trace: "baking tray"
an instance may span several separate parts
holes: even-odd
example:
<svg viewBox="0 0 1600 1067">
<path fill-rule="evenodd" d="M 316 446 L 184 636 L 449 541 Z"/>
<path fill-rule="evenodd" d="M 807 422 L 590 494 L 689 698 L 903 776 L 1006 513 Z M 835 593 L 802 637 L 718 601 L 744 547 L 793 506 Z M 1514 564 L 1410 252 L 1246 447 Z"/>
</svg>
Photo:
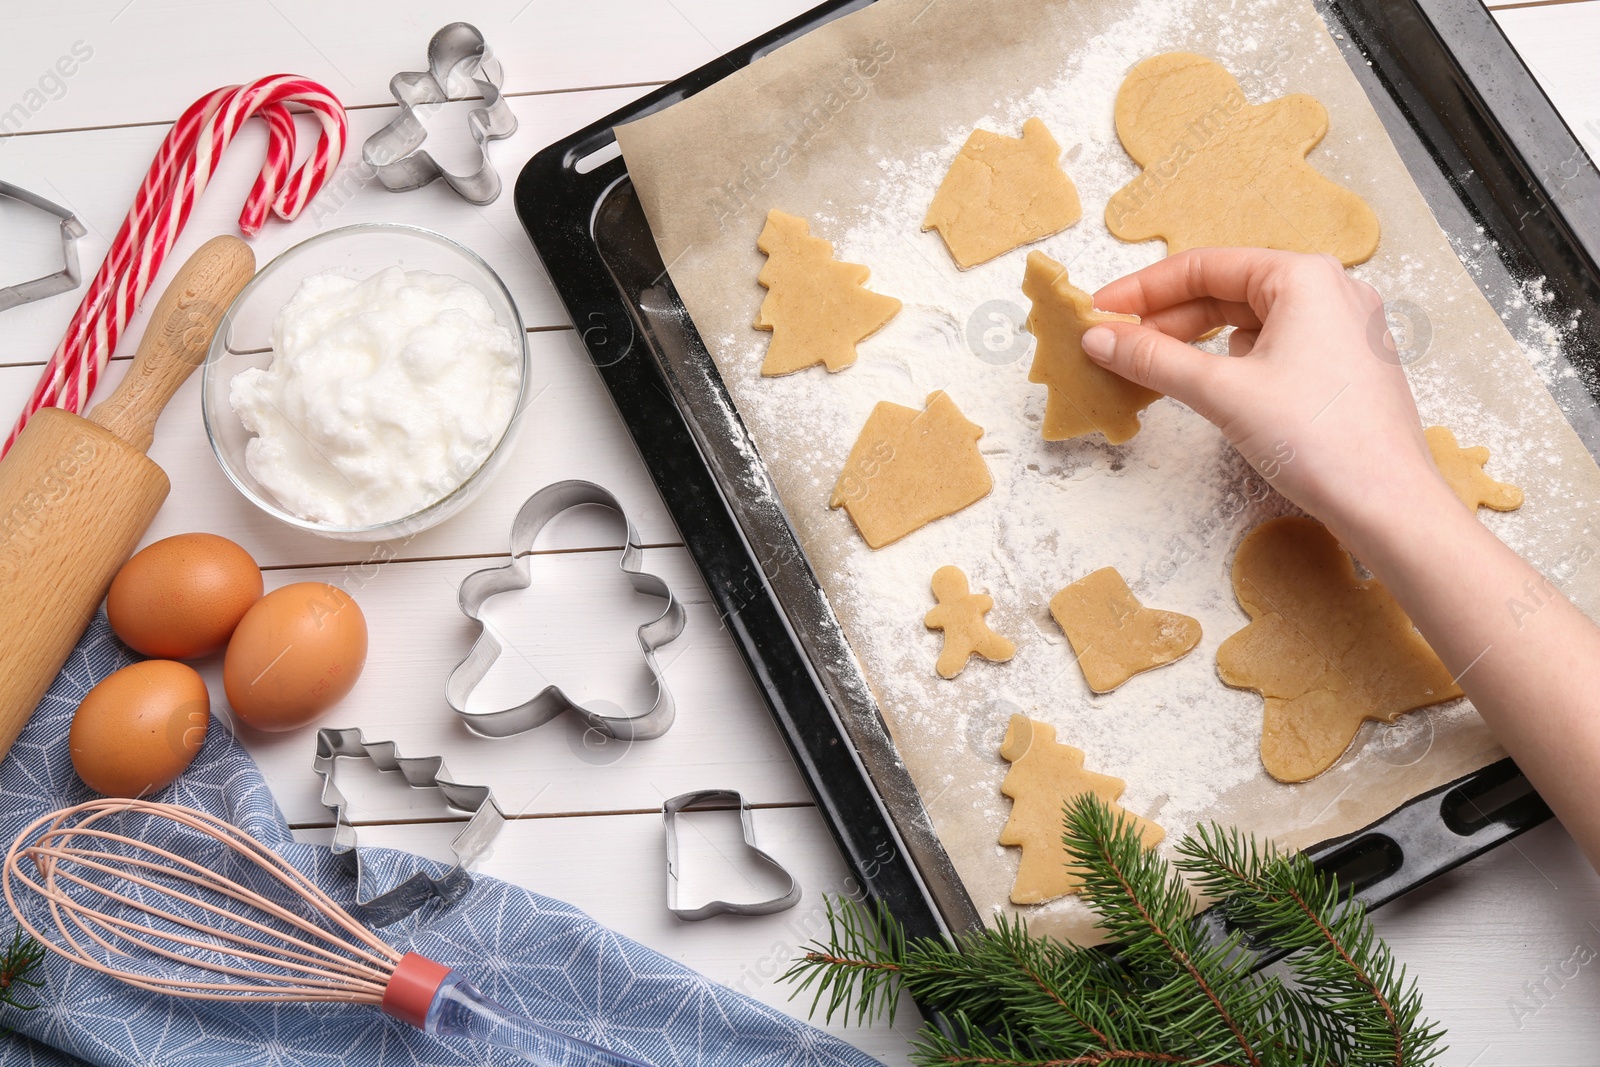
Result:
<svg viewBox="0 0 1600 1067">
<path fill-rule="evenodd" d="M 708 586 L 711 596 L 863 891 L 889 909 L 914 937 L 978 930 L 982 920 L 943 849 L 742 421 L 668 274 L 616 147 L 611 129 L 687 98 L 789 41 L 872 1 L 832 0 L 539 152 L 523 169 L 515 188 L 515 208 Z M 1318 0 L 1318 7 L 1447 235 L 1492 240 L 1498 255 L 1474 259 L 1472 276 L 1515 334 L 1534 315 L 1578 323 L 1566 346 L 1570 353 L 1600 353 L 1600 175 L 1478 0 Z M 1308 848 L 1308 855 L 1370 907 L 1378 906 L 1550 818 L 1549 810 L 1509 759 L 1415 798 L 1364 830 Z M 1600 370 L 1590 357 L 1573 361 L 1573 375 L 1550 377 L 1552 392 L 1592 454 L 1600 444 Z M 1518 281 L 1542 276 L 1549 299 L 1535 308 Z"/>
</svg>

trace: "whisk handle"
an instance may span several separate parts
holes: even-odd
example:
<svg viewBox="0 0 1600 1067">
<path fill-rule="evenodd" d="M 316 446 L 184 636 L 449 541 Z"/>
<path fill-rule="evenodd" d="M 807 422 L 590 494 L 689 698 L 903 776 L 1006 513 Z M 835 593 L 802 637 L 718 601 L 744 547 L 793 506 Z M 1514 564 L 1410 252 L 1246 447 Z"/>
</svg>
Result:
<svg viewBox="0 0 1600 1067">
<path fill-rule="evenodd" d="M 652 1067 L 646 1062 L 608 1050 L 513 1013 L 479 992 L 472 984 L 447 968 L 415 953 L 408 953 L 396 968 L 383 1001 L 382 1010 L 439 1038 L 460 1038 L 513 1050 L 540 1067 Z"/>
</svg>

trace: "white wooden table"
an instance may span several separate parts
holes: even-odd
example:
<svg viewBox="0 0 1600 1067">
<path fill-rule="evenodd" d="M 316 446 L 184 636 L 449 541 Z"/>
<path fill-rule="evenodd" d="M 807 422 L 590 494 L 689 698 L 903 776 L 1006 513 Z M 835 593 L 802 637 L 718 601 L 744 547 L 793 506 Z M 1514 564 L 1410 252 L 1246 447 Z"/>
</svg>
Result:
<svg viewBox="0 0 1600 1067">
<path fill-rule="evenodd" d="M 467 513 L 403 545 L 399 556 L 297 534 L 268 521 L 230 488 L 210 455 L 199 416 L 198 377 L 184 388 L 161 421 L 152 455 L 170 474 L 175 489 L 146 539 L 192 530 L 214 531 L 241 542 L 265 567 L 268 588 L 307 578 L 337 582 L 355 594 L 371 625 L 371 654 L 361 683 L 323 724 L 358 726 L 412 754 L 443 753 L 458 779 L 489 784 L 514 819 L 481 870 L 582 905 L 600 920 L 769 1003 L 785 1005 L 788 990 L 774 979 L 821 926 L 821 898 L 846 886 L 846 869 L 716 615 L 678 536 L 514 217 L 509 195 L 479 210 L 438 185 L 405 195 L 347 186 L 293 224 L 271 223 L 253 243 L 259 262 L 322 229 L 364 221 L 401 221 L 435 228 L 481 253 L 507 280 L 529 328 L 538 397 L 514 459 L 491 491 Z M 535 150 L 808 7 L 809 0 L 468 0 L 451 6 L 414 0 L 84 0 L 8 4 L 0 48 L 0 133 L 0 177 L 71 207 L 90 231 L 80 244 L 86 274 L 94 271 L 167 124 L 202 91 L 280 70 L 321 79 L 351 108 L 352 162 L 362 140 L 394 116 L 386 82 L 396 70 L 420 68 L 430 33 L 454 18 L 476 23 L 503 59 L 519 132 L 492 152 L 507 180 Z M 630 510 L 649 549 L 648 564 L 687 596 L 690 627 L 664 658 L 681 710 L 677 726 L 660 741 L 594 750 L 568 722 L 493 743 L 466 735 L 442 700 L 442 682 L 473 636 L 454 604 L 457 582 L 504 551 L 511 514 L 537 486 L 577 476 L 610 486 Z M 1424 988 L 1429 1013 L 1450 1028 L 1452 1065 L 1600 1065 L 1600 883 L 1559 826 L 1549 825 L 1380 912 L 1378 925 Z M 592 693 L 626 701 L 643 691 L 630 632 L 649 613 L 613 572 L 616 524 L 575 514 L 552 528 L 534 562 L 542 622 L 517 624 L 550 655 L 546 669 L 596 681 Z M 802 880 L 805 900 L 779 916 L 680 923 L 665 911 L 660 801 L 682 791 L 715 786 L 738 788 L 754 803 L 761 842 Z M 1495 14 L 1590 151 L 1600 154 L 1600 0 L 1508 3 Z M 341 778 L 368 841 L 440 855 L 457 828 L 429 798 L 353 768 Z M 77 302 L 76 294 L 25 306 L 0 318 L 0 421 L 8 427 Z M 244 735 L 292 824 L 307 838 L 325 837 L 330 815 L 319 803 L 309 728 L 287 736 Z M 153 290 L 208 236 L 229 231 L 262 156 L 263 132 L 254 123 L 239 138 Z M 688 897 L 736 887 L 754 898 L 760 876 L 735 863 L 736 822 L 704 816 L 688 828 L 698 875 Z M 6 207 L 0 285 L 55 269 L 59 253 L 52 221 Z M 915 1012 L 847 1036 L 887 1062 L 904 1062 Z M 445 163 L 465 161 L 461 104 L 435 118 Z M 222 716 L 220 660 L 201 665 Z M 107 377 L 117 380 L 143 326 L 140 319 Z M 498 618 L 535 616 L 512 595 Z M 527 691 L 531 668 L 500 683 Z"/>
</svg>

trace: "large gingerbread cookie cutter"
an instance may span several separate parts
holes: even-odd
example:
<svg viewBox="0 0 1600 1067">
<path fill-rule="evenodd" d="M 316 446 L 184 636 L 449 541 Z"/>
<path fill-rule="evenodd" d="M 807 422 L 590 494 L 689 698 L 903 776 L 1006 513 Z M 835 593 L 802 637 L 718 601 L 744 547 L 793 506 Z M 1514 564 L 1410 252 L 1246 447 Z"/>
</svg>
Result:
<svg viewBox="0 0 1600 1067">
<path fill-rule="evenodd" d="M 484 736 L 505 737 L 541 726 L 569 710 L 594 729 L 619 740 L 644 740 L 659 737 L 673 725 L 676 707 L 654 654 L 681 634 L 688 619 L 684 607 L 661 578 L 642 570 L 643 550 L 633 524 L 614 495 L 598 484 L 570 479 L 547 486 L 526 501 L 514 519 L 511 532 L 511 561 L 503 566 L 474 572 L 460 584 L 459 609 L 483 628 L 468 655 L 452 672 L 446 684 L 446 700 L 469 729 Z M 481 618 L 486 600 L 500 593 L 527 588 L 531 582 L 527 557 L 542 529 L 560 513 L 584 505 L 598 505 L 622 517 L 627 532 L 618 567 L 637 591 L 667 601 L 661 615 L 637 628 L 639 646 L 656 685 L 656 701 L 643 714 L 617 714 L 622 710 L 602 700 L 579 704 L 553 683 L 522 704 L 490 711 L 468 711 L 468 698 L 505 649 Z"/>
<path fill-rule="evenodd" d="M 504 71 L 477 27 L 458 21 L 441 28 L 428 43 L 428 71 L 397 73 L 390 83 L 391 94 L 400 105 L 400 116 L 365 141 L 361 156 L 388 190 L 400 192 L 416 189 L 442 178 L 456 193 L 475 205 L 485 205 L 497 199 L 502 183 L 488 155 L 487 141 L 506 138 L 517 130 L 517 119 L 501 92 Z M 444 169 L 423 146 L 428 134 L 416 110 L 449 102 L 449 77 L 459 68 L 483 97 L 484 107 L 470 111 L 467 124 L 482 159 L 476 172 L 458 175 Z"/>
</svg>

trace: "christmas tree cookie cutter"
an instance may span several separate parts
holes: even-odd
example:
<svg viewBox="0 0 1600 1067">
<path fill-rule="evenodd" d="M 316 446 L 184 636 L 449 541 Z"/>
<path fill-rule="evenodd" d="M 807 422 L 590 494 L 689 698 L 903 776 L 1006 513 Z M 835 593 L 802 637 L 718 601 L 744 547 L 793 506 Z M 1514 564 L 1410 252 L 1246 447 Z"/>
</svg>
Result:
<svg viewBox="0 0 1600 1067">
<path fill-rule="evenodd" d="M 6 182 L 0 181 L 0 197 L 12 199 L 59 218 L 64 267 L 57 272 L 0 289 L 0 311 L 8 310 L 21 305 L 72 290 L 81 285 L 81 276 L 75 241 L 85 235 L 86 229 L 73 212 L 31 192 Z"/>
<path fill-rule="evenodd" d="M 435 898 L 448 905 L 460 899 L 473 884 L 468 868 L 484 855 L 506 821 L 487 786 L 458 783 L 451 779 L 441 756 L 402 757 L 393 741 L 366 742 L 360 728 L 324 728 L 317 731 L 314 770 L 324 780 L 320 801 L 336 815 L 331 850 L 335 856 L 348 856 L 354 864 L 356 879 L 355 906 L 348 909 L 357 919 L 376 927 L 387 926 L 408 916 Z M 382 772 L 398 772 L 411 789 L 435 789 L 452 809 L 472 814 L 450 845 L 456 864 L 438 879 L 419 870 L 395 887 L 369 898 L 365 894 L 362 855 L 356 827 L 348 820 L 348 801 L 335 782 L 339 760 L 368 759 Z"/>
<path fill-rule="evenodd" d="M 703 920 L 718 914 L 764 915 L 784 911 L 798 903 L 802 895 L 801 885 L 788 870 L 757 845 L 750 806 L 741 793 L 731 789 L 707 789 L 681 794 L 665 801 L 662 808 L 667 852 L 667 909 L 677 918 L 687 921 Z M 752 903 L 733 903 L 717 899 L 695 908 L 679 907 L 680 866 L 677 818 L 683 812 L 709 809 L 719 805 L 737 804 L 739 810 L 744 843 L 756 857 L 787 880 L 787 887 L 779 894 L 766 900 Z"/>
<path fill-rule="evenodd" d="M 510 540 L 511 560 L 506 565 L 473 572 L 462 582 L 459 593 L 459 609 L 482 628 L 468 656 L 454 669 L 446 683 L 446 700 L 469 729 L 486 736 L 505 737 L 536 728 L 569 710 L 594 730 L 620 740 L 645 740 L 660 737 L 672 726 L 676 708 L 655 652 L 681 635 L 687 620 L 686 610 L 662 579 L 642 569 L 643 550 L 635 529 L 616 497 L 603 487 L 587 481 L 569 480 L 551 484 L 531 495 L 513 521 Z M 660 616 L 638 627 L 637 636 L 643 659 L 656 684 L 656 699 L 650 709 L 630 715 L 606 701 L 576 702 L 556 684 L 547 685 L 529 700 L 515 706 L 486 711 L 468 710 L 470 693 L 484 679 L 504 648 L 481 616 L 485 602 L 497 594 L 527 588 L 531 582 L 527 557 L 542 529 L 559 514 L 586 504 L 610 509 L 623 519 L 626 533 L 618 567 L 637 591 L 667 602 Z"/>
<path fill-rule="evenodd" d="M 400 105 L 399 116 L 364 142 L 361 156 L 388 190 L 400 192 L 416 189 L 442 178 L 456 193 L 475 205 L 492 203 L 501 192 L 501 180 L 488 155 L 487 141 L 506 138 L 517 130 L 517 118 L 501 93 L 503 70 L 478 28 L 461 21 L 442 27 L 428 43 L 428 71 L 397 73 L 390 83 L 391 94 Z M 477 171 L 458 175 L 444 169 L 423 147 L 427 133 L 417 111 L 448 102 L 450 77 L 459 69 L 483 97 L 484 106 L 468 113 L 468 127 L 482 157 Z"/>
</svg>

